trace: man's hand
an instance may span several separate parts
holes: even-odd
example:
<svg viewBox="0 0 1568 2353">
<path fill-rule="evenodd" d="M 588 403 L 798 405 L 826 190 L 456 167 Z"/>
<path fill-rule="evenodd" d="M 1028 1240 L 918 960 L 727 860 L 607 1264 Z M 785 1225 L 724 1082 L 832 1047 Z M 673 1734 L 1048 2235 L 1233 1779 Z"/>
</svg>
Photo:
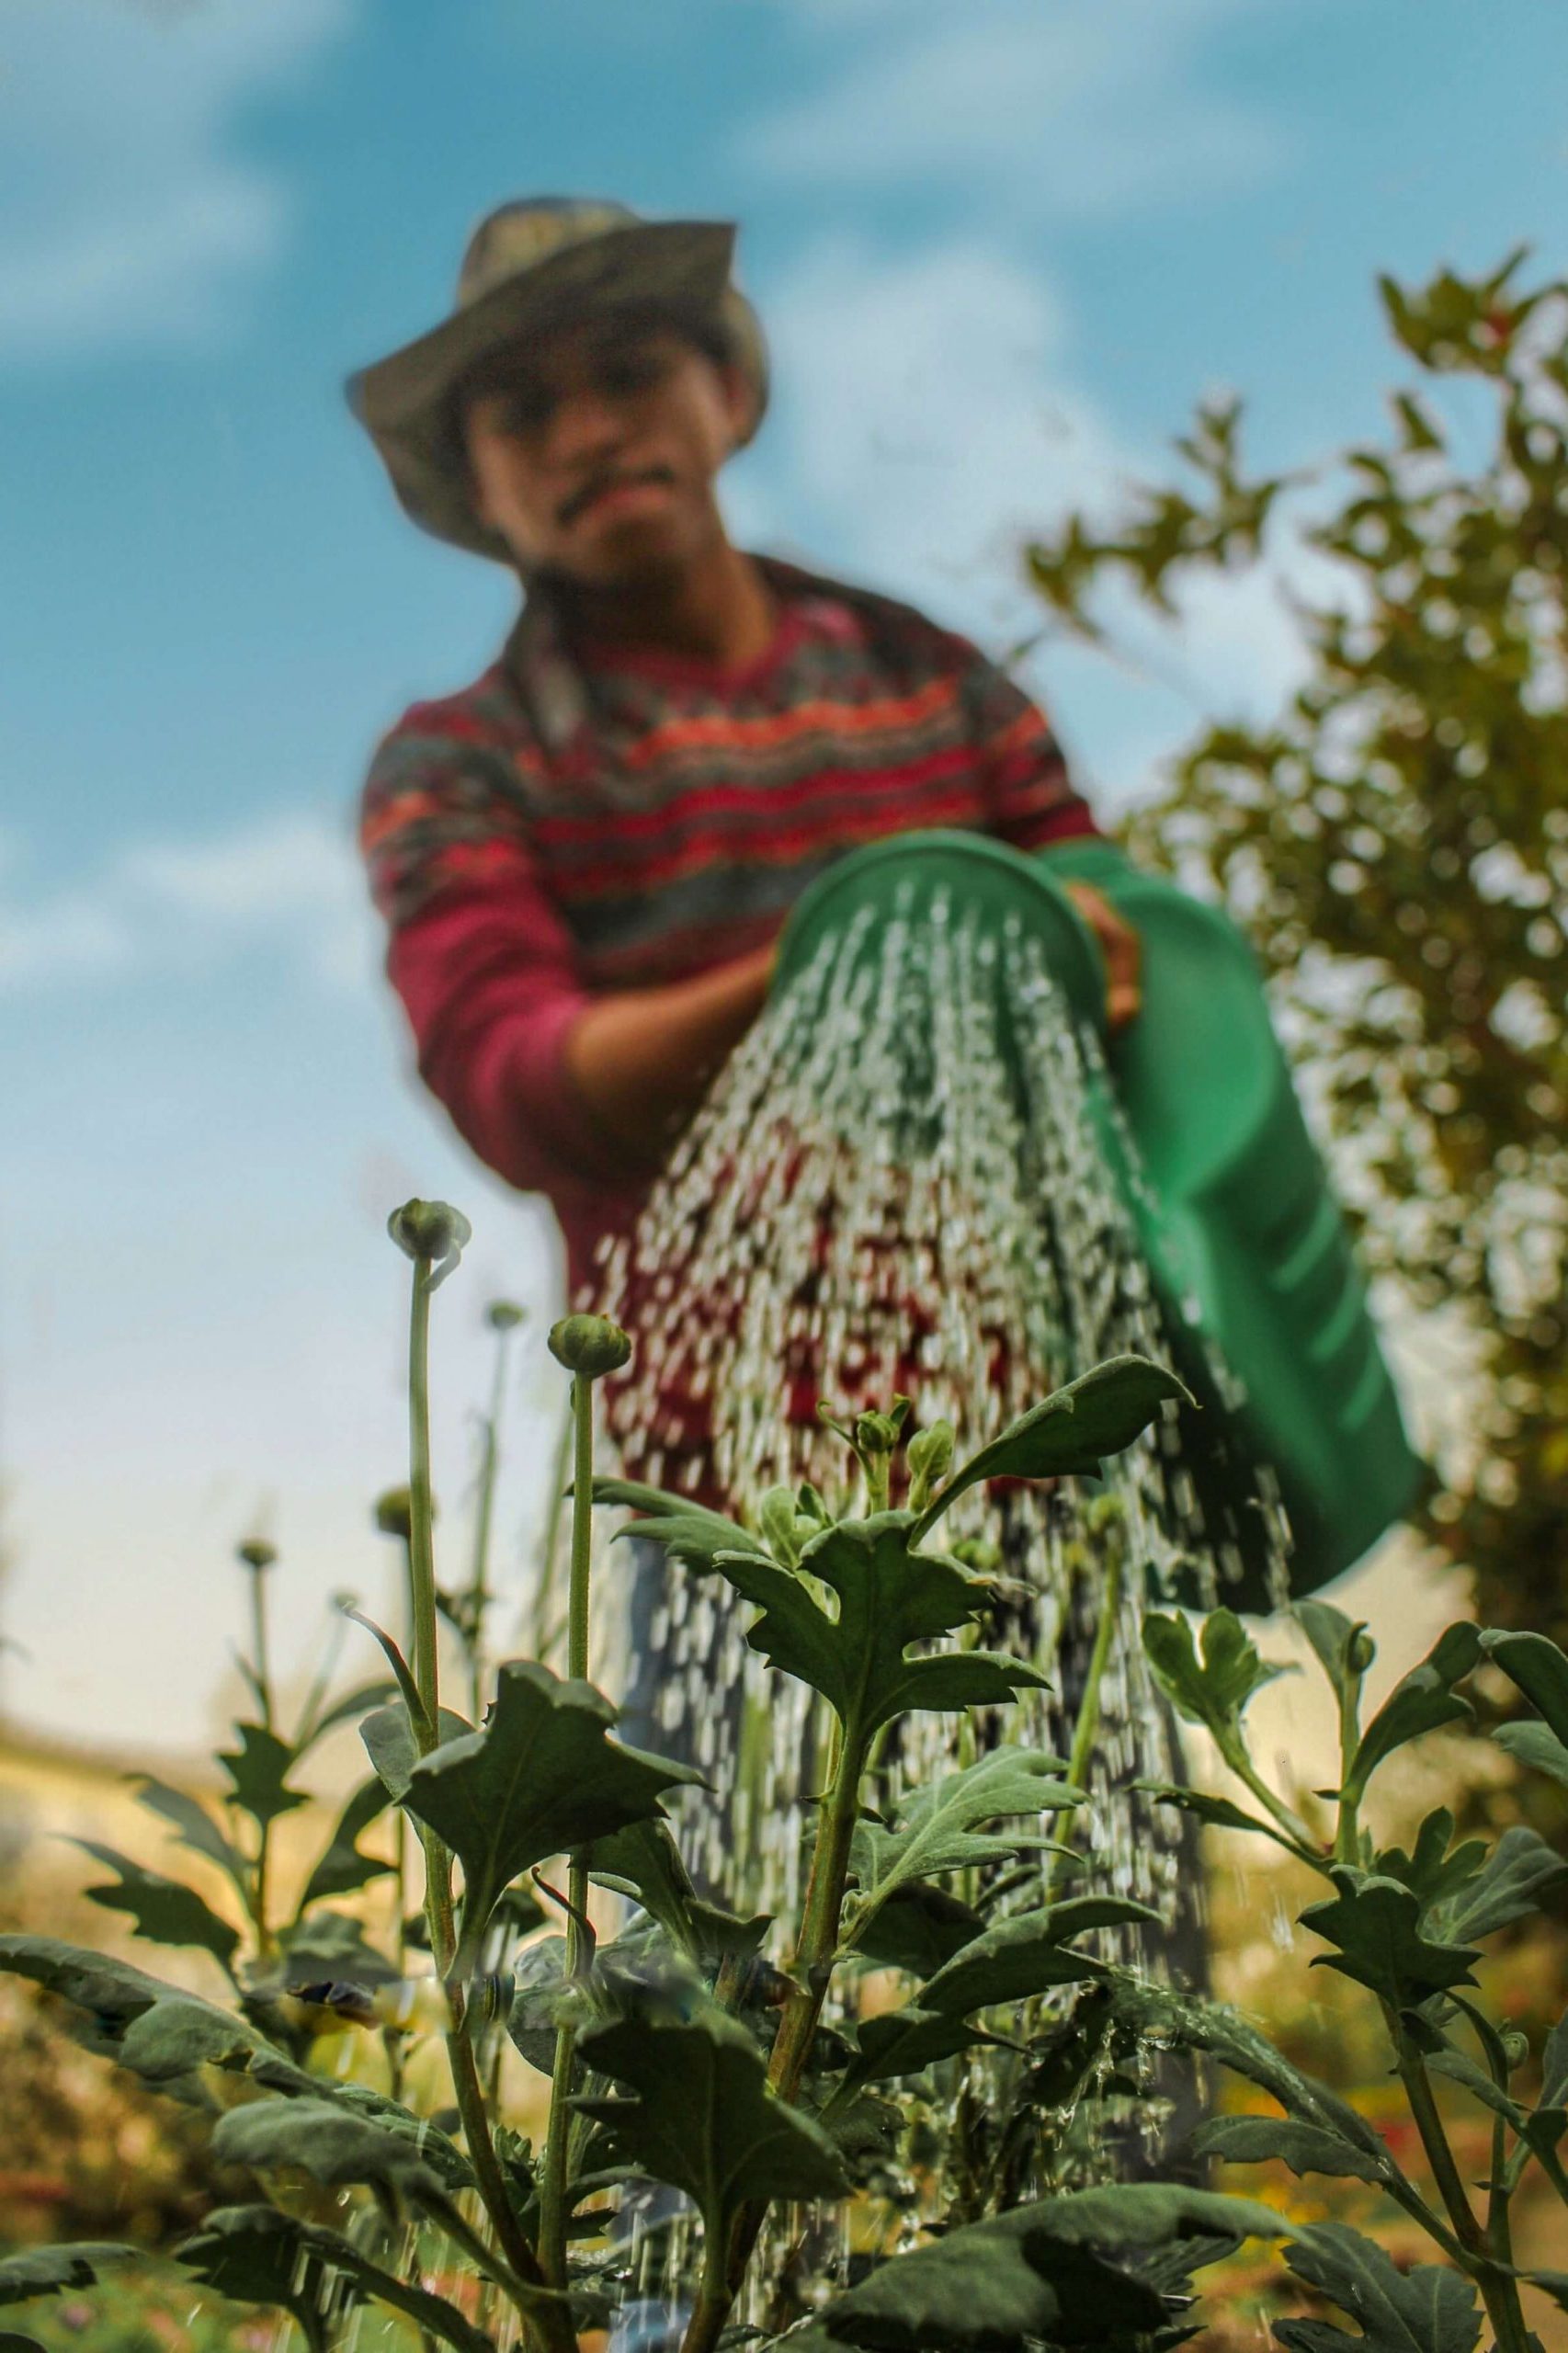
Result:
<svg viewBox="0 0 1568 2353">
<path fill-rule="evenodd" d="M 1140 937 L 1097 889 L 1081 881 L 1067 881 L 1063 887 L 1097 939 L 1106 965 L 1108 1025 L 1112 1035 L 1127 1026 L 1140 1011 L 1142 949 Z"/>
</svg>

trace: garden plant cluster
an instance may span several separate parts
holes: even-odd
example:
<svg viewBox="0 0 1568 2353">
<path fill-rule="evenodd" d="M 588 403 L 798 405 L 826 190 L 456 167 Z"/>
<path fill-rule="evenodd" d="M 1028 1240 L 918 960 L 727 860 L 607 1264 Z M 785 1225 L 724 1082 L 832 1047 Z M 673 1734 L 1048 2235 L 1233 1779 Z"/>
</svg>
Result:
<svg viewBox="0 0 1568 2353">
<path fill-rule="evenodd" d="M 1527 2284 L 1568 2305 L 1568 2278 L 1515 2265 L 1510 2209 L 1532 2168 L 1568 2203 L 1568 2020 L 1536 2052 L 1480 2006 L 1472 1971 L 1485 1941 L 1530 1915 L 1568 1868 L 1531 1828 L 1457 1841 L 1450 1813 L 1432 1812 L 1406 1847 L 1382 1844 L 1370 1804 L 1377 1774 L 1403 1746 L 1473 1717 L 1462 1686 L 1489 1662 L 1529 1707 L 1494 1735 L 1520 1765 L 1568 1786 L 1568 1657 L 1542 1636 L 1454 1625 L 1364 1722 L 1367 1631 L 1321 1601 L 1297 1612 L 1338 1703 L 1341 1779 L 1308 1820 L 1256 1769 L 1244 1726 L 1249 1699 L 1273 1675 L 1233 1613 L 1146 1615 L 1150 1665 L 1181 1716 L 1205 1727 L 1249 1801 L 1165 1786 L 1165 1802 L 1278 1843 L 1324 1882 L 1301 1921 L 1375 2007 L 1426 2165 L 1417 2179 L 1355 2108 L 1290 2063 L 1244 2016 L 1098 1958 L 1084 1939 L 1145 1909 L 1096 1889 L 1072 1828 L 1085 1798 L 1062 1758 L 1003 1745 L 915 1790 L 875 1769 L 891 1729 L 912 1711 L 992 1711 L 1043 1678 L 1038 1664 L 973 1646 L 992 1594 L 984 1575 L 934 1540 L 950 1504 L 985 1480 L 1092 1479 L 1182 1392 L 1174 1375 L 1137 1356 L 1112 1359 L 1048 1398 L 960 1465 L 946 1424 L 907 1435 L 908 1400 L 844 1423 L 854 1491 L 836 1510 L 812 1486 L 761 1496 L 745 1523 L 592 1472 L 594 1384 L 628 1360 L 628 1338 L 602 1318 L 569 1316 L 549 1337 L 571 1381 L 574 1461 L 567 1677 L 523 1659 L 483 1668 L 484 1554 L 466 1596 L 436 1585 L 427 1405 L 430 1303 L 469 1236 L 458 1211 L 414 1200 L 390 1221 L 412 1267 L 409 1488 L 393 1517 L 407 1540 L 411 1641 L 369 1625 L 391 1677 L 333 1699 L 318 1684 L 291 1729 L 280 1725 L 267 1651 L 266 1547 L 245 1548 L 256 1602 L 247 1717 L 223 1757 L 228 1817 L 153 1779 L 142 1798 L 231 1887 L 229 1909 L 106 1847 L 91 1850 L 115 1877 L 94 1893 L 153 1943 L 204 1949 L 230 1979 L 232 2001 L 210 2002 L 117 1959 L 32 1933 L 0 1938 L 0 1965 L 48 1989 L 85 2046 L 210 2120 L 213 2155 L 256 2186 L 160 2255 L 192 2281 L 295 2320 L 312 2353 L 328 2353 L 375 2302 L 455 2353 L 566 2353 L 636 2290 L 631 2243 L 615 2221 L 622 2193 L 662 2184 L 692 2244 L 683 2353 L 787 2344 L 799 2353 L 1169 2347 L 1201 2326 L 1192 2278 L 1251 2237 L 1276 2242 L 1319 2315 L 1274 2324 L 1298 2353 L 1468 2353 L 1481 2341 L 1528 2353 Z M 798 1917 L 744 1919 L 697 1893 L 660 1802 L 697 1773 L 616 1741 L 616 1707 L 588 1681 L 591 1510 L 620 1506 L 691 1573 L 724 1580 L 755 1609 L 752 1646 L 824 1703 L 833 1730 Z M 1181 2182 L 1099 2180 L 1067 2161 L 1105 2097 L 1139 2097 L 1152 2049 L 1199 2053 L 1270 2096 L 1278 2112 L 1210 2116 L 1183 2154 L 1370 2183 L 1428 2235 L 1433 2259 L 1402 2273 L 1372 2239 L 1335 2220 L 1293 2226 L 1274 2206 Z M 354 1720 L 371 1762 L 291 1904 L 277 1904 L 269 1834 L 305 1798 L 291 1777 L 329 1727 Z M 97 2242 L 33 2248 L 0 2260 L 0 2301 L 87 2289 L 146 2250 Z M 953 2105 L 975 2052 L 997 2053 L 996 2111 L 957 2175 L 932 2165 L 930 2118 Z M 340 1903 L 395 1869 L 412 1879 L 422 1851 L 423 1916 L 383 1952 Z M 317 2040 L 348 2016 L 381 2030 L 392 2059 L 388 2092 L 312 2063 Z M 508 2125 L 495 2040 L 503 2033 L 550 2084 L 548 2126 L 537 2147 Z M 1485 2179 L 1462 2178 L 1433 2088 L 1437 2077 L 1481 2107 L 1492 2133 Z M 438 1686 L 440 1610 L 464 1638 L 480 1722 L 449 1709 Z M 403 2053 L 431 2034 L 444 2040 L 452 2107 L 421 2113 Z M 812 2217 L 848 2207 L 858 2221 L 849 2271 L 813 2259 Z M 389 1805 L 403 1826 L 395 1867 L 359 1843 Z M 589 1910 L 591 1888 L 616 1892 L 628 1925 L 601 1937 Z M 1018 1859 L 1045 1847 L 1051 1866 L 1026 1881 Z M 862 2001 L 869 1975 L 902 1998 Z"/>
</svg>

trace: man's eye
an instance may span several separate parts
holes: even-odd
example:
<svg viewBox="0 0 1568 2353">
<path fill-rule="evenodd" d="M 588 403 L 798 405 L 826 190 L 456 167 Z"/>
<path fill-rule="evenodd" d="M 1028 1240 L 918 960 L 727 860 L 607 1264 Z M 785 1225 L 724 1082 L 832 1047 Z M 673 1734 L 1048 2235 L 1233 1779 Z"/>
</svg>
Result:
<svg viewBox="0 0 1568 2353">
<path fill-rule="evenodd" d="M 548 423 L 554 405 L 553 397 L 540 391 L 520 390 L 507 395 L 501 410 L 501 422 L 505 430 L 514 433 L 523 433 L 540 430 Z"/>
</svg>

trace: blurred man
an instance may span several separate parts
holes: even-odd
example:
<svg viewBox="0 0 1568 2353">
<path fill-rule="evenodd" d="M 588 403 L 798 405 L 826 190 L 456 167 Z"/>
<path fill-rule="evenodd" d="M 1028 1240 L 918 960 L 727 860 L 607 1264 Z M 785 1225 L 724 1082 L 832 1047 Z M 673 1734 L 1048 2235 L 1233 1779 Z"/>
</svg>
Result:
<svg viewBox="0 0 1568 2353">
<path fill-rule="evenodd" d="M 362 839 L 377 901 L 391 927 L 389 972 L 411 1018 L 422 1074 L 473 1150 L 516 1186 L 549 1196 L 564 1233 L 573 1293 L 590 1281 L 598 1243 L 630 1227 L 673 1141 L 765 999 L 778 926 L 804 887 L 845 851 L 890 834 L 937 825 L 977 829 L 1027 850 L 1095 827 L 1042 714 L 972 646 L 903 604 L 738 550 L 728 539 L 715 492 L 722 465 L 757 432 L 767 400 L 767 368 L 757 318 L 730 276 L 734 231 L 728 224 L 642 222 L 618 205 L 541 199 L 506 204 L 480 224 L 462 263 L 454 313 L 427 335 L 353 379 L 349 390 L 409 515 L 426 529 L 517 571 L 523 612 L 499 657 L 471 688 L 412 708 L 378 749 L 365 794 Z M 1136 1006 L 1136 940 L 1101 899 L 1079 893 L 1107 950 L 1113 1021 Z"/>
</svg>

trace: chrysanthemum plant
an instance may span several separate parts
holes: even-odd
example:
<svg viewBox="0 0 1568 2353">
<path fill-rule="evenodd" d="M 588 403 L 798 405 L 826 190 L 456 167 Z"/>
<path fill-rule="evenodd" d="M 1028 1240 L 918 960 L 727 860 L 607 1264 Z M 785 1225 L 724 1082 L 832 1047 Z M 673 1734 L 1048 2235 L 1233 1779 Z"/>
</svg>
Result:
<svg viewBox="0 0 1568 2353">
<path fill-rule="evenodd" d="M 1041 1403 L 958 1469 L 944 1425 L 905 1438 L 906 1402 L 846 1423 L 855 1493 L 836 1513 L 812 1487 L 764 1495 L 744 1526 L 665 1493 L 592 1475 L 593 1390 L 630 1347 L 604 1320 L 571 1316 L 550 1337 L 571 1379 L 575 1458 L 566 1677 L 527 1659 L 483 1669 L 483 1550 L 455 1623 L 491 1696 L 478 1728 L 442 1702 L 426 1381 L 430 1298 L 460 1257 L 468 1225 L 445 1205 L 411 1201 L 390 1222 L 413 1267 L 410 1484 L 383 1523 L 406 1542 L 410 1640 L 373 1628 L 392 1678 L 328 1704 L 324 1679 L 291 1729 L 280 1727 L 266 1654 L 265 1547 L 249 1548 L 257 1615 L 226 1826 L 200 1802 L 153 1781 L 142 1794 L 230 1883 L 233 1918 L 186 1885 L 95 1847 L 117 1879 L 96 1892 L 153 1943 L 202 1947 L 229 1979 L 229 2002 L 209 2001 L 99 1953 L 28 1934 L 0 1938 L 0 1963 L 55 1994 L 91 2048 L 212 2118 L 214 2156 L 254 2176 L 254 2202 L 218 2209 L 169 2258 L 221 2294 L 290 2313 L 312 2353 L 327 2353 L 371 2299 L 457 2353 L 568 2352 L 640 2290 L 621 2202 L 662 2184 L 695 2249 L 670 2321 L 685 2353 L 787 2343 L 797 2353 L 1036 2353 L 1036 2347 L 1163 2348 L 1193 2333 L 1191 2276 L 1253 2235 L 1290 2238 L 1290 2268 L 1361 2326 L 1358 2339 L 1318 2319 L 1276 2325 L 1301 2352 L 1471 2353 L 1485 2317 L 1505 2353 L 1527 2348 L 1508 2205 L 1531 2165 L 1568 2199 L 1557 2147 L 1568 2122 L 1568 2030 L 1549 2039 L 1533 2108 L 1516 2081 L 1530 2056 L 1470 1998 L 1476 1943 L 1527 1914 L 1563 1868 L 1529 1831 L 1453 1847 L 1449 1816 L 1430 1816 L 1407 1851 L 1380 1847 L 1364 1820 L 1369 1782 L 1395 1748 L 1470 1712 L 1457 1686 L 1488 1656 L 1539 1711 L 1499 1735 L 1523 1761 L 1568 1781 L 1568 1658 L 1536 1638 L 1455 1629 L 1361 1727 L 1366 1632 L 1321 1603 L 1300 1615 L 1339 1698 L 1345 1762 L 1325 1835 L 1274 1793 L 1251 1763 L 1241 1720 L 1267 1669 L 1231 1613 L 1147 1620 L 1152 1667 L 1181 1713 L 1207 1726 L 1259 1811 L 1183 1789 L 1159 1792 L 1207 1819 L 1257 1829 L 1327 1876 L 1334 1893 L 1302 1917 L 1380 2006 L 1432 2179 L 1407 2178 L 1372 2127 L 1232 2011 L 1149 1984 L 1083 1948 L 1089 1931 L 1151 1917 L 1129 1898 L 1060 1889 L 1054 1869 L 1028 1909 L 994 1901 L 1021 1855 L 1054 1843 L 1084 1880 L 1071 1829 L 1085 1795 L 1057 1756 L 1009 1746 L 902 1792 L 871 1769 L 887 1730 L 913 1711 L 992 1711 L 1043 1679 L 1035 1663 L 970 1646 L 993 1597 L 985 1577 L 935 1540 L 949 1506 L 984 1480 L 1092 1478 L 1182 1392 L 1173 1375 L 1134 1356 L 1108 1362 Z M 747 1639 L 773 1667 L 818 1694 L 833 1730 L 798 1918 L 744 1918 L 696 1892 L 662 1803 L 694 1770 L 616 1740 L 616 1707 L 588 1682 L 590 1511 L 621 1506 L 689 1573 L 725 1580 L 756 1612 Z M 1281 2113 L 1204 2124 L 1199 2151 L 1371 2181 L 1427 2231 L 1447 2261 L 1401 2275 L 1373 2243 L 1334 2222 L 1294 2229 L 1272 2207 L 1179 2184 L 1117 2183 L 1017 2200 L 1019 2134 L 1044 2152 L 1074 2106 L 1151 2044 L 1200 2049 L 1272 2093 Z M 373 1767 L 290 1905 L 276 1908 L 267 1831 L 303 1798 L 289 1778 L 323 1731 L 354 1715 Z M 316 2034 L 347 2016 L 443 2038 L 453 2104 L 436 2117 L 312 2062 Z M 958 2212 L 929 2169 L 930 2122 L 974 2051 L 1007 2052 L 1007 2162 L 967 2184 Z M 402 1905 L 390 1958 L 353 1916 L 324 1908 L 392 1870 L 358 1842 L 390 1802 L 423 1849 L 423 2000 L 409 2006 Z M 768 2254 L 767 2222 L 850 2201 L 860 2222 L 855 2278 L 827 2286 Z M 81 2287 L 140 2251 L 95 2242 L 0 2259 L 0 2302 Z M 1494 2152 L 1481 2195 L 1460 2177 L 1431 2087 L 1436 2073 L 1483 2105 Z M 538 2148 L 511 2130 L 490 2038 L 501 2030 L 550 2081 L 548 2126 Z M 609 1938 L 595 1887 L 614 1891 L 629 1923 Z M 873 1971 L 903 1998 L 862 2006 L 856 1989 Z M 893 1458 L 903 1452 L 903 1506 L 892 1507 Z"/>
</svg>

